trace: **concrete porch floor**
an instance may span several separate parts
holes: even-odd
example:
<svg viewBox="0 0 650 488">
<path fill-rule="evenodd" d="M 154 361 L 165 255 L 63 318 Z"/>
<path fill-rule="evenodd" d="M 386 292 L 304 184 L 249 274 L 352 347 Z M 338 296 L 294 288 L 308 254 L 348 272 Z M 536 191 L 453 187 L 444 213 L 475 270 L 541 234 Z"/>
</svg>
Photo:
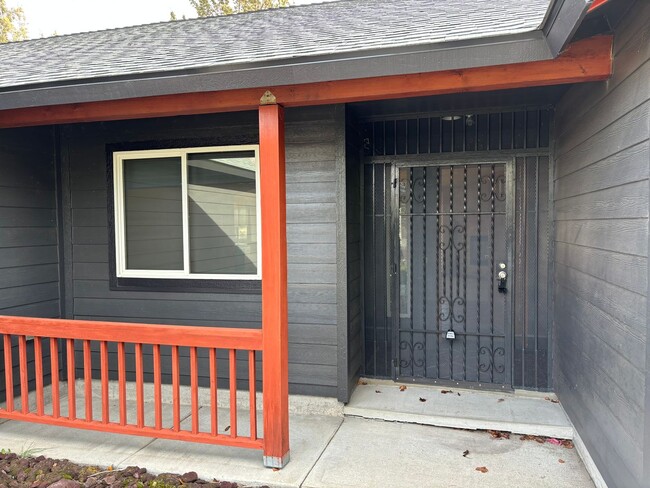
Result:
<svg viewBox="0 0 650 488">
<path fill-rule="evenodd" d="M 501 430 L 516 433 L 552 437 L 563 439 L 573 439 L 573 428 L 563 409 L 553 394 L 523 391 L 511 392 L 501 392 L 445 387 L 402 384 L 379 380 L 362 380 L 356 388 L 350 401 L 344 408 L 345 415 L 350 416 L 455 428 L 460 429 Z"/>
<path fill-rule="evenodd" d="M 483 487 L 519 486 L 589 488 L 594 486 L 575 449 L 521 440 L 517 434 L 508 439 L 494 439 L 487 433 L 357 417 L 371 392 L 387 401 L 391 395 L 409 393 L 420 404 L 435 405 L 433 400 L 419 402 L 420 389 L 410 386 L 403 392 L 394 384 L 360 385 L 346 410 L 354 413 L 355 417 L 317 414 L 318 408 L 311 399 L 311 413 L 292 413 L 290 420 L 291 442 L 291 461 L 283 470 L 275 471 L 262 467 L 262 452 L 233 448 L 101 433 L 10 421 L 0 424 L 0 447 L 17 453 L 29 448 L 44 449 L 40 453 L 49 457 L 64 458 L 84 464 L 112 465 L 117 469 L 137 464 L 155 473 L 196 471 L 201 478 L 235 481 L 250 485 L 315 488 L 336 487 Z M 484 393 L 480 403 L 465 390 L 459 390 L 461 399 L 465 396 L 477 405 L 498 401 L 502 393 Z M 202 431 L 209 425 L 209 410 L 204 407 L 200 409 Z M 246 433 L 247 415 L 242 412 L 240 430 Z M 516 410 L 517 395 L 511 395 L 509 410 Z M 228 410 L 221 408 L 220 415 L 227 426 Z M 187 427 L 189 409 L 183 409 L 184 422 Z M 488 469 L 487 474 L 475 470 L 482 465 Z M 78 413 L 83 413 L 83 400 L 77 405 Z M 427 388 L 426 395 L 433 395 L 434 390 Z M 146 408 L 148 418 L 153 410 Z M 438 392 L 439 397 L 452 397 Z"/>
</svg>

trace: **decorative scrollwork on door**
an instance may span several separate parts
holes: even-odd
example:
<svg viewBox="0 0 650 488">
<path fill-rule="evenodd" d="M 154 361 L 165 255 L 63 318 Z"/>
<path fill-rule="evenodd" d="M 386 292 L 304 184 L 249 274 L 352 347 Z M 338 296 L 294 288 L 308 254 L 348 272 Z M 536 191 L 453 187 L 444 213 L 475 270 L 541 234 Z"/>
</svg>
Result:
<svg viewBox="0 0 650 488">
<path fill-rule="evenodd" d="M 400 353 L 400 368 L 407 368 L 411 366 L 411 364 L 416 367 L 423 367 L 425 363 L 424 360 L 424 352 L 425 348 L 423 342 L 416 342 L 412 343 L 408 341 L 400 341 L 400 350 L 405 352 L 407 351 L 409 355 L 408 359 L 403 359 L 404 353 Z M 416 351 L 421 352 L 422 359 L 416 359 Z"/>
<path fill-rule="evenodd" d="M 461 225 L 452 226 L 442 225 L 440 227 L 440 249 L 444 251 L 452 247 L 457 251 L 462 251 L 465 247 L 465 235 L 466 229 Z"/>
<path fill-rule="evenodd" d="M 502 374 L 505 370 L 505 350 L 502 346 L 491 350 L 489 347 L 484 346 L 479 349 L 479 371 L 484 373 L 491 370 Z M 497 358 L 503 358 L 498 365 L 497 362 Z"/>
<path fill-rule="evenodd" d="M 490 176 L 482 176 L 480 179 L 480 196 L 481 200 L 485 201 L 489 201 L 492 197 L 493 194 L 492 179 Z"/>
<path fill-rule="evenodd" d="M 497 200 L 501 201 L 505 201 L 506 197 L 506 179 L 505 175 L 500 175 L 496 177 L 495 184 L 494 195 Z"/>
<path fill-rule="evenodd" d="M 425 180 L 422 178 L 416 178 L 412 184 L 412 190 L 413 200 L 418 203 L 422 203 L 425 199 Z"/>
<path fill-rule="evenodd" d="M 445 296 L 441 296 L 438 301 L 440 310 L 438 317 L 440 321 L 444 322 L 450 319 L 455 322 L 460 323 L 465 320 L 464 311 L 465 300 L 461 297 L 456 297 L 452 300 Z"/>
<path fill-rule="evenodd" d="M 494 182 L 490 176 L 482 176 L 480 180 L 481 182 L 481 189 L 480 198 L 484 201 L 488 201 L 494 198 L 499 201 L 505 201 L 506 197 L 506 175 L 498 175 L 494 180 Z"/>
</svg>

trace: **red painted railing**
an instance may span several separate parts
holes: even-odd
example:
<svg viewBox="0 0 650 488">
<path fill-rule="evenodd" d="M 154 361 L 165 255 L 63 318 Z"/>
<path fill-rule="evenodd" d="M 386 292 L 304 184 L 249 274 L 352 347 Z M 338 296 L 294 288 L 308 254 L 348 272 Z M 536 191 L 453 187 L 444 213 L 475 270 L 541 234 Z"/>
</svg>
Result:
<svg viewBox="0 0 650 488">
<path fill-rule="evenodd" d="M 13 317 L 0 317 L 0 332 L 3 336 L 4 368 L 6 404 L 0 411 L 0 418 L 10 419 L 109 432 L 258 449 L 264 449 L 264 440 L 258 436 L 256 398 L 256 351 L 262 351 L 262 330 L 248 329 L 213 328 Z M 250 435 L 238 435 L 236 351 L 246 351 L 248 360 L 249 420 Z M 230 429 L 219 429 L 217 397 L 217 349 L 228 351 Z M 201 432 L 199 421 L 199 349 L 206 349 L 209 357 L 210 429 Z M 179 348 L 189 348 L 190 398 L 190 428 L 181 428 L 181 378 Z M 109 375 L 109 347 L 111 343 L 117 345 L 118 420 L 112 421 L 110 416 Z M 146 362 L 153 367 L 153 420 L 145 421 L 145 357 L 143 346 L 151 349 L 151 356 Z M 135 359 L 135 415 L 127 409 L 127 344 Z M 163 402 L 162 370 L 167 357 L 161 356 L 161 347 L 171 347 L 171 404 Z M 77 417 L 76 378 L 77 367 L 83 370 L 83 394 L 86 414 L 82 419 Z M 44 365 L 48 360 L 44 353 L 48 345 L 51 379 L 51 408 L 46 409 Z M 67 399 L 61 396 L 60 355 L 65 350 L 67 377 Z M 93 364 L 93 355 L 99 353 L 99 393 L 93 387 L 93 368 L 97 371 L 97 364 Z M 34 362 L 34 390 L 30 393 L 28 362 Z M 93 393 L 98 393 L 101 400 L 101 412 L 93 411 Z M 171 408 L 171 426 L 164 426 L 163 408 Z M 14 377 L 14 348 L 18 349 L 18 378 Z M 75 350 L 83 360 L 81 365 L 76 365 Z M 35 407 L 30 406 L 30 395 L 35 395 Z M 27 345 L 33 337 L 33 349 Z M 14 390 L 18 384 L 19 396 Z M 61 413 L 67 407 L 67 416 Z"/>
</svg>

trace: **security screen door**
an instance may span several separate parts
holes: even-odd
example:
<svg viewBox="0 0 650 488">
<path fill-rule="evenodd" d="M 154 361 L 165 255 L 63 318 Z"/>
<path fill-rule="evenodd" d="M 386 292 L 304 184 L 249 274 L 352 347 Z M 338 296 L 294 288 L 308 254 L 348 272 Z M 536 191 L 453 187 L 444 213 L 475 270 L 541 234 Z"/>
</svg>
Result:
<svg viewBox="0 0 650 488">
<path fill-rule="evenodd" d="M 398 250 L 392 271 L 396 302 L 394 309 L 393 378 L 398 379 L 416 379 L 421 381 L 474 383 L 479 385 L 510 388 L 511 384 L 511 336 L 512 258 L 514 163 L 501 162 L 473 164 L 463 162 L 412 166 L 393 166 L 393 244 Z"/>
</svg>

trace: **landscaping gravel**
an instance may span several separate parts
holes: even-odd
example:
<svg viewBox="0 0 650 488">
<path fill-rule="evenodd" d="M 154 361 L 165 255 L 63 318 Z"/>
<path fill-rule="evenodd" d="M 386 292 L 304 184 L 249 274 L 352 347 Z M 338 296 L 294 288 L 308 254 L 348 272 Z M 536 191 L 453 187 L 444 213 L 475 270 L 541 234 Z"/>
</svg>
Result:
<svg viewBox="0 0 650 488">
<path fill-rule="evenodd" d="M 209 481 L 198 479 L 196 472 L 189 472 L 182 474 L 165 473 L 156 475 L 147 472 L 146 468 L 132 466 L 122 469 L 104 468 L 97 466 L 86 466 L 77 464 L 67 460 L 51 459 L 44 456 L 32 457 L 19 455 L 15 453 L 0 453 L 0 488 L 100 488 L 104 487 L 117 488 L 166 488 L 180 486 L 188 488 L 247 488 L 232 482 L 215 480 Z"/>
</svg>

